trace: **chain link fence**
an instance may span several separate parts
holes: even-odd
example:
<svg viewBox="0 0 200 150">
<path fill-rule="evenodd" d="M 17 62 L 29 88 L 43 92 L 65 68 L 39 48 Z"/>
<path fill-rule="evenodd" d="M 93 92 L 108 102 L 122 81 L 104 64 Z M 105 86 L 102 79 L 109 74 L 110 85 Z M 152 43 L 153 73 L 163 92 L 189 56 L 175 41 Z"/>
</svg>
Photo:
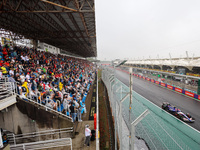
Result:
<svg viewBox="0 0 200 150">
<path fill-rule="evenodd" d="M 155 150 L 153 149 L 164 150 L 177 150 L 181 149 L 186 150 L 200 150 L 200 132 L 194 129 L 189 126 L 166 112 L 143 97 L 137 93 L 133 91 L 132 96 L 131 114 L 129 111 L 130 96 L 129 94 L 130 90 L 128 86 L 124 84 L 113 76 L 115 73 L 113 68 L 104 68 L 102 72 L 102 79 L 107 89 L 112 112 L 115 119 L 116 128 L 118 137 L 120 142 L 120 149 L 130 149 L 129 145 L 135 143 L 134 147 L 139 146 L 137 142 L 135 142 L 138 138 L 144 140 L 146 144 L 148 149 Z M 140 121 L 135 127 L 135 132 L 132 131 L 130 124 L 146 110 L 148 108 L 149 114 Z M 129 143 L 130 138 L 129 137 L 129 132 L 131 132 L 131 135 L 135 137 L 134 140 Z M 131 118 L 129 120 L 129 113 Z"/>
</svg>

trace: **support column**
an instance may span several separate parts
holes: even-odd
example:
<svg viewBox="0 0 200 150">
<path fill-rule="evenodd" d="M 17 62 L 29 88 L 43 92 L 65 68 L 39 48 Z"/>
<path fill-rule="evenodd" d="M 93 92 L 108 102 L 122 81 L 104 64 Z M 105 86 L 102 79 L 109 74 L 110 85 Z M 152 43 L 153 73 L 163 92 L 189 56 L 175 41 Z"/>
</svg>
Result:
<svg viewBox="0 0 200 150">
<path fill-rule="evenodd" d="M 34 39 L 32 39 L 32 43 L 34 48 L 37 48 L 38 46 L 38 40 Z"/>
</svg>

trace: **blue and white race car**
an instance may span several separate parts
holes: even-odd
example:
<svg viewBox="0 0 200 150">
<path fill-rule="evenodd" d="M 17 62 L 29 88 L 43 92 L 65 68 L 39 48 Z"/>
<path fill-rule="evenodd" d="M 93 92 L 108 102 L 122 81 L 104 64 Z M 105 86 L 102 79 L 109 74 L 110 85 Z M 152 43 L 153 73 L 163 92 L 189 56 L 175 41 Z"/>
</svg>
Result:
<svg viewBox="0 0 200 150">
<path fill-rule="evenodd" d="M 176 117 L 185 122 L 188 122 L 192 123 L 195 121 L 194 117 L 193 119 L 189 113 L 184 114 L 186 113 L 184 113 L 179 109 L 172 105 L 167 102 L 163 102 L 162 106 L 162 110 L 163 109 Z"/>
</svg>

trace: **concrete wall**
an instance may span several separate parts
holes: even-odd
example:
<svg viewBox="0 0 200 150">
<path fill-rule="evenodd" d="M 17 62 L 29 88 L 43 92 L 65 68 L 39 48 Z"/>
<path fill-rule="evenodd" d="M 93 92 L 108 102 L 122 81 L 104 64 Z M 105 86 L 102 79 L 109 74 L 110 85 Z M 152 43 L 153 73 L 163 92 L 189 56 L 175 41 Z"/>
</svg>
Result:
<svg viewBox="0 0 200 150">
<path fill-rule="evenodd" d="M 48 52 L 55 54 L 60 54 L 60 49 L 54 46 L 47 44 L 48 43 L 39 42 L 38 45 L 39 48 L 37 48 L 41 51 L 45 51 L 48 50 Z"/>
<path fill-rule="evenodd" d="M 37 107 L 30 103 L 19 99 L 17 99 L 17 103 L 7 108 L 7 111 L 0 112 L 0 128 L 2 128 L 15 133 L 16 134 L 21 134 L 25 133 L 36 132 L 44 130 L 56 129 L 63 128 L 73 127 L 73 123 L 66 119 L 62 117 L 49 112 Z"/>
</svg>

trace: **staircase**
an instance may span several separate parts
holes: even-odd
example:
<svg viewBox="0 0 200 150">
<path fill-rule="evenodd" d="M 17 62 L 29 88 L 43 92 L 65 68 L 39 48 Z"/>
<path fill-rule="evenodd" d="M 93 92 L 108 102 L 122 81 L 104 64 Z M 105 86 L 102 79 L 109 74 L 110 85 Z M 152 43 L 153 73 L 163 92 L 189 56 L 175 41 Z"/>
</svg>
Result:
<svg viewBox="0 0 200 150">
<path fill-rule="evenodd" d="M 0 111 L 16 103 L 15 85 L 13 82 L 8 82 L 8 78 L 7 77 L 3 77 L 5 78 L 0 79 Z"/>
<path fill-rule="evenodd" d="M 51 148 L 64 147 L 70 149 L 72 149 L 72 142 L 71 138 L 69 138 L 73 131 L 73 128 L 60 128 L 62 129 L 58 129 L 46 130 L 37 132 L 20 134 L 16 135 L 11 133 L 7 134 L 9 140 L 10 148 L 12 150 L 17 150 L 24 149 L 22 150 L 37 149 L 42 149 Z"/>
</svg>

